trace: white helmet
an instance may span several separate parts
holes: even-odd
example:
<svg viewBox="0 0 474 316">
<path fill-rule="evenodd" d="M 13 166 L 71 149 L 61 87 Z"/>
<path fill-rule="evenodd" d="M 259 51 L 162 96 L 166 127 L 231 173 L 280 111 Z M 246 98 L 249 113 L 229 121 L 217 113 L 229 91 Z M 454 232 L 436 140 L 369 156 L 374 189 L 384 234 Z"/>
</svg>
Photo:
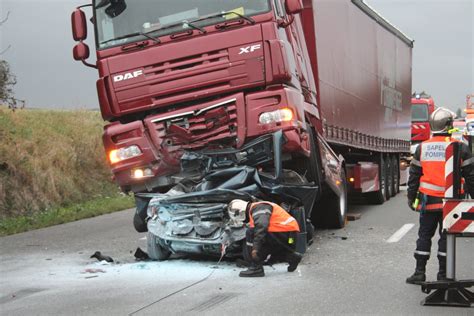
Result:
<svg viewBox="0 0 474 316">
<path fill-rule="evenodd" d="M 246 210 L 249 203 L 245 201 L 237 199 L 232 201 L 231 201 L 228 206 L 228 211 L 231 222 L 231 226 L 240 226 L 242 225 L 246 218 Z"/>
<path fill-rule="evenodd" d="M 433 134 L 434 133 L 439 133 L 446 132 L 452 129 L 454 120 L 456 116 L 456 114 L 449 110 L 444 108 L 438 108 L 431 114 L 430 119 L 430 126 Z"/>
</svg>

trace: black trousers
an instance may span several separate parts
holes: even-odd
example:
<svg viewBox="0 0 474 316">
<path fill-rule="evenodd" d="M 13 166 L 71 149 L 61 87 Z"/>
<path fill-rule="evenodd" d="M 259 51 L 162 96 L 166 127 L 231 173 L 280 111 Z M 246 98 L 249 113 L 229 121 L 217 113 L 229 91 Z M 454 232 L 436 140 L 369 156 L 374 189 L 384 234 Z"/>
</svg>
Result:
<svg viewBox="0 0 474 316">
<path fill-rule="evenodd" d="M 259 261 L 255 262 L 251 257 L 251 253 L 253 245 L 254 235 L 254 229 L 248 228 L 246 232 L 246 244 L 243 251 L 244 259 L 249 262 L 259 265 L 262 265 L 269 255 L 271 255 L 270 262 L 288 262 L 289 258 L 295 253 L 295 243 L 289 243 L 290 238 L 294 238 L 293 234 L 285 232 L 277 233 L 269 233 L 268 231 L 265 237 L 264 242 L 261 248 L 258 252 Z"/>
<path fill-rule="evenodd" d="M 425 213 L 420 213 L 419 224 L 418 238 L 416 244 L 416 249 L 414 255 L 417 260 L 428 260 L 430 256 L 432 242 L 432 238 L 435 234 L 438 227 L 440 237 L 438 241 L 438 258 L 441 262 L 446 260 L 446 233 L 442 232 L 442 228 L 443 220 L 442 212 L 427 212 Z"/>
</svg>

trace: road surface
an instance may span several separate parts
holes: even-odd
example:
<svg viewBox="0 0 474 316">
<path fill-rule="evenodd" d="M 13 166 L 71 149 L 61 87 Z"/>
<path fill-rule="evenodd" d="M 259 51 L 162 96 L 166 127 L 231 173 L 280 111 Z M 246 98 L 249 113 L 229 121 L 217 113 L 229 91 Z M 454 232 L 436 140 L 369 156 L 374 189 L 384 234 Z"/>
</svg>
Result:
<svg viewBox="0 0 474 316">
<path fill-rule="evenodd" d="M 7 237 L 0 238 L 0 315 L 127 315 L 139 310 L 135 315 L 202 314 L 210 315 L 235 314 L 291 314 L 349 314 L 404 315 L 408 314 L 443 315 L 473 315 L 474 309 L 419 306 L 425 296 L 418 286 L 405 284 L 405 280 L 414 270 L 413 252 L 415 245 L 418 215 L 406 208 L 405 191 L 382 206 L 350 205 L 350 211 L 362 213 L 362 219 L 349 223 L 343 230 L 322 230 L 317 232 L 314 242 L 295 273 L 287 273 L 285 263 L 265 268 L 266 278 L 243 279 L 238 277 L 239 268 L 229 261 L 224 262 L 216 268 L 213 260 L 178 258 L 163 262 L 136 262 L 132 254 L 138 246 L 146 250 L 144 236 L 135 232 L 131 223 L 133 210 L 121 212 Z M 459 279 L 474 278 L 474 238 L 458 239 L 457 275 Z M 97 249 L 119 261 L 110 265 L 102 265 L 90 257 Z M 437 270 L 437 258 L 433 255 L 428 267 L 428 279 L 434 280 Z M 157 300 L 207 277 L 211 271 L 215 272 L 205 281 L 153 304 Z M 436 247 L 431 251 L 436 255 Z"/>
</svg>

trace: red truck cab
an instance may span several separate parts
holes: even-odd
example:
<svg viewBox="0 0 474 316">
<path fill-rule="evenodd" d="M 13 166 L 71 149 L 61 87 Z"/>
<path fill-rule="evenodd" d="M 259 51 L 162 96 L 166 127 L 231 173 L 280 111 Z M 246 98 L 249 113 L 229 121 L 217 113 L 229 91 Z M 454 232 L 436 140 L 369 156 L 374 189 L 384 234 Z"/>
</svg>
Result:
<svg viewBox="0 0 474 316">
<path fill-rule="evenodd" d="M 431 131 L 429 122 L 429 118 L 431 114 L 435 110 L 435 106 L 433 98 L 429 95 L 424 92 L 420 93 L 415 92 L 412 97 L 412 118 L 411 137 L 412 145 L 415 145 L 419 143 L 429 139 Z"/>
</svg>

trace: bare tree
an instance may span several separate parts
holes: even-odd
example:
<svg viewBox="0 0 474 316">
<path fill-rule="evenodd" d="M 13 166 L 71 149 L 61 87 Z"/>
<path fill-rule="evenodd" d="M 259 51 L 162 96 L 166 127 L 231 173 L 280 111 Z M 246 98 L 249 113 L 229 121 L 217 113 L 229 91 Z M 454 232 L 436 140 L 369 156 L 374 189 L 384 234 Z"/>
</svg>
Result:
<svg viewBox="0 0 474 316">
<path fill-rule="evenodd" d="M 11 73 L 10 67 L 7 61 L 0 59 L 0 102 L 6 105 L 13 110 L 20 108 L 24 108 L 26 101 L 17 99 L 14 97 L 13 86 L 17 83 L 15 75 Z M 8 11 L 5 18 L 0 21 L 0 26 L 7 22 L 10 15 L 10 11 Z M 0 50 L 0 55 L 4 54 L 7 50 L 11 48 L 11 45 L 7 45 L 9 46 L 1 51 Z"/>
<path fill-rule="evenodd" d="M 9 17 L 10 13 L 10 11 L 8 11 L 6 17 L 2 20 L 0 22 L 0 26 L 1 26 L 5 23 L 6 23 Z M 10 43 L 6 48 L 1 51 L 0 50 L 0 55 L 2 55 L 11 48 L 11 47 Z"/>
<path fill-rule="evenodd" d="M 0 101 L 6 105 L 13 110 L 20 108 L 24 108 L 25 104 L 25 101 L 14 98 L 13 87 L 17 83 L 16 78 L 11 72 L 8 62 L 4 60 L 0 60 Z"/>
</svg>

